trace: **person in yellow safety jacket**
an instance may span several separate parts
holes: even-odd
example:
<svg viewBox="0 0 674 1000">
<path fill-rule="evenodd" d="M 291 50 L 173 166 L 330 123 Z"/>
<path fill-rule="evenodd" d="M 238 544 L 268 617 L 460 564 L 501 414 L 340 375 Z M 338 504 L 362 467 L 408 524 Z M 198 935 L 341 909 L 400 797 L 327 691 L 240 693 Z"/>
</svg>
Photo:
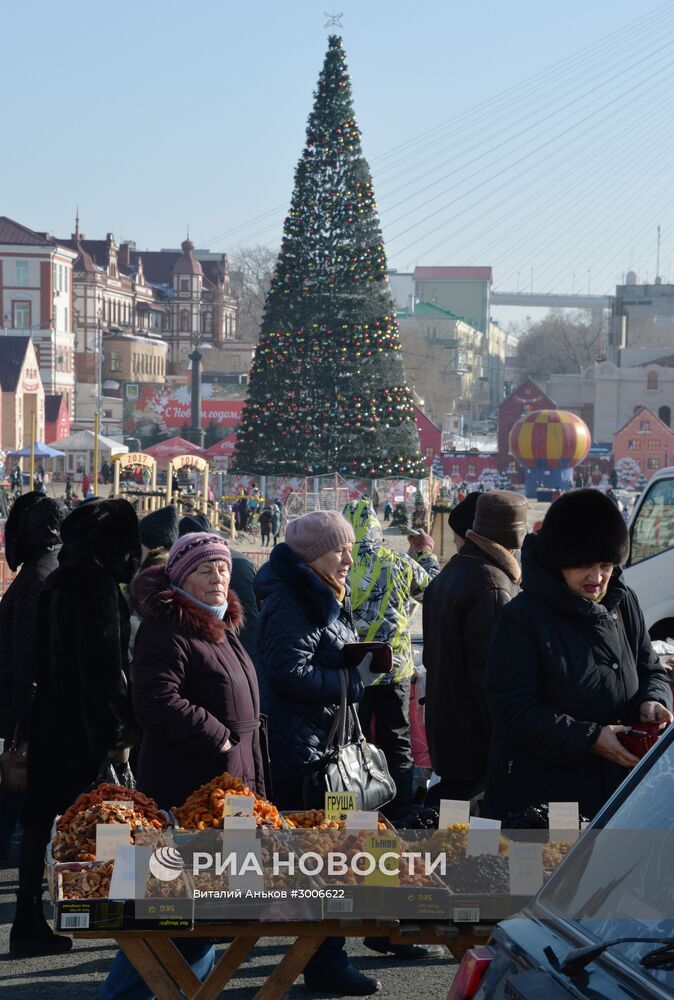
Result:
<svg viewBox="0 0 674 1000">
<path fill-rule="evenodd" d="M 373 717 L 375 722 L 375 741 L 384 751 L 397 788 L 396 798 L 384 810 L 392 821 L 402 820 L 411 810 L 413 790 L 413 760 L 411 750 L 409 715 L 410 684 L 415 671 L 412 650 L 410 626 L 413 601 L 422 601 L 425 589 L 441 569 L 433 552 L 434 540 L 424 531 L 410 538 L 411 554 L 396 553 L 384 544 L 382 529 L 372 506 L 366 499 L 348 502 L 342 514 L 353 527 L 356 539 L 352 552 L 353 563 L 348 576 L 354 622 L 361 640 L 387 642 L 393 647 L 393 673 L 380 675 L 375 683 L 366 688 L 358 710 L 364 732 L 369 733 Z"/>
</svg>

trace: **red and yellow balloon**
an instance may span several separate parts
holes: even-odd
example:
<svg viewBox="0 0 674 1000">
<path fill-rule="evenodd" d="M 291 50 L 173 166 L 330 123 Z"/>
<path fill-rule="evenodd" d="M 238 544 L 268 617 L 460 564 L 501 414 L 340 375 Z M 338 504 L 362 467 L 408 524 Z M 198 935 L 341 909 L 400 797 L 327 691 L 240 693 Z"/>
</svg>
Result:
<svg viewBox="0 0 674 1000">
<path fill-rule="evenodd" d="M 587 457 L 591 443 L 590 431 L 584 421 L 573 413 L 561 410 L 547 409 L 532 411 L 520 418 L 513 427 L 509 436 L 509 451 L 522 464 L 531 469 L 573 468 Z"/>
</svg>

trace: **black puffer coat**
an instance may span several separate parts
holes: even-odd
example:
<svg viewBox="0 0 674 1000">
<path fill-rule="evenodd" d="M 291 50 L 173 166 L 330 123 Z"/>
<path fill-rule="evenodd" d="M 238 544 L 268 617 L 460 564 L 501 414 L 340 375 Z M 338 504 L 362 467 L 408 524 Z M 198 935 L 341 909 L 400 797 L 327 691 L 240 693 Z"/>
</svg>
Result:
<svg viewBox="0 0 674 1000">
<path fill-rule="evenodd" d="M 590 751 L 603 725 L 636 721 L 642 702 L 655 699 L 670 708 L 672 700 L 667 677 L 653 650 L 636 596 L 623 582 L 620 569 L 615 570 L 605 599 L 600 605 L 576 594 L 537 561 L 535 536 L 528 536 L 523 546 L 523 591 L 501 610 L 487 665 L 487 694 L 494 725 L 490 749 L 484 814 L 503 819 L 508 813 L 542 801 L 578 801 L 581 813 L 592 818 L 629 772 Z"/>
<path fill-rule="evenodd" d="M 40 592 L 44 581 L 58 567 L 58 552 L 61 542 L 59 529 L 66 512 L 65 507 L 39 493 L 31 491 L 15 501 L 5 527 L 5 546 L 7 562 L 12 570 L 21 569 L 0 602 L 0 737 L 12 737 L 16 723 L 21 723 L 21 739 L 28 738 L 37 674 L 36 641 L 40 632 L 38 614 Z"/>
<path fill-rule="evenodd" d="M 255 590 L 259 600 L 263 601 L 259 628 L 256 664 L 260 678 L 262 707 L 268 716 L 271 764 L 275 803 L 281 808 L 302 808 L 302 779 L 323 751 L 340 698 L 339 668 L 343 666 L 342 647 L 358 640 L 347 603 L 340 605 L 331 589 L 283 542 L 272 550 L 270 560 L 257 572 Z M 356 669 L 351 669 L 349 681 L 349 699 L 355 703 L 362 697 L 363 687 Z"/>
</svg>

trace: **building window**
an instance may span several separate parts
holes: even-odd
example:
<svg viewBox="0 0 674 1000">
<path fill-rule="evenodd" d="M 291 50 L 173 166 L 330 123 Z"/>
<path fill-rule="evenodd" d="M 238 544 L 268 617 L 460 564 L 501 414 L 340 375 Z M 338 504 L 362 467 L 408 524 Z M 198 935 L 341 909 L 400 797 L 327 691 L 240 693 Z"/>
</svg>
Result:
<svg viewBox="0 0 674 1000">
<path fill-rule="evenodd" d="M 122 372 L 122 357 L 121 352 L 115 351 L 110 351 L 110 372 Z"/>
<path fill-rule="evenodd" d="M 180 292 L 189 292 L 190 288 L 190 283 L 188 278 L 180 278 Z"/>
<path fill-rule="evenodd" d="M 640 432 L 646 432 L 650 431 L 650 421 L 646 420 L 642 420 L 641 422 L 640 420 Z"/>
<path fill-rule="evenodd" d="M 476 467 L 474 463 L 468 463 L 467 468 L 467 475 L 470 476 L 474 476 L 476 473 Z"/>
<path fill-rule="evenodd" d="M 29 329 L 31 326 L 31 303 L 28 301 L 12 301 L 12 325 L 14 329 Z"/>
<path fill-rule="evenodd" d="M 649 372 L 647 376 L 647 390 L 658 390 L 658 372 Z"/>
<path fill-rule="evenodd" d="M 190 323 L 189 312 L 186 310 L 182 310 L 180 316 L 180 332 L 189 332 L 190 328 Z"/>
<path fill-rule="evenodd" d="M 659 419 L 669 427 L 671 426 L 671 410 L 669 406 L 661 406 L 658 411 L 658 415 Z"/>
<path fill-rule="evenodd" d="M 660 459 L 656 457 L 648 458 L 647 466 L 649 470 L 656 470 L 660 468 Z"/>
<path fill-rule="evenodd" d="M 628 441 L 628 450 L 633 451 L 640 450 L 641 444 L 640 440 L 630 439 Z"/>
<path fill-rule="evenodd" d="M 661 447 L 661 443 L 659 439 L 649 439 L 647 443 L 647 451 L 659 451 Z"/>
<path fill-rule="evenodd" d="M 27 287 L 29 283 L 29 265 L 28 261 L 23 260 L 21 261 L 16 261 L 15 267 L 16 269 L 16 287 Z"/>
<path fill-rule="evenodd" d="M 460 468 L 459 464 L 455 463 L 451 465 L 451 473 L 449 473 L 453 476 L 460 476 Z"/>
</svg>

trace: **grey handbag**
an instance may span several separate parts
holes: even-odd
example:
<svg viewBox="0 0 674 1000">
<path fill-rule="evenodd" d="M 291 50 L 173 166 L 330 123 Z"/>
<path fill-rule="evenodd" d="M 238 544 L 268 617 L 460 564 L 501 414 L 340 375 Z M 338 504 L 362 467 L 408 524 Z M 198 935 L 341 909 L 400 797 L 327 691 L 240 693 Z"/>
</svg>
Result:
<svg viewBox="0 0 674 1000">
<path fill-rule="evenodd" d="M 323 808 L 325 791 L 351 791 L 356 793 L 358 810 L 377 811 L 396 796 L 396 786 L 389 772 L 385 755 L 381 749 L 367 742 L 363 733 L 355 706 L 347 703 L 347 671 L 340 669 L 340 705 L 329 734 L 324 752 L 303 780 L 304 808 Z M 347 743 L 346 731 L 349 713 L 353 721 L 353 732 L 351 738 Z"/>
</svg>

